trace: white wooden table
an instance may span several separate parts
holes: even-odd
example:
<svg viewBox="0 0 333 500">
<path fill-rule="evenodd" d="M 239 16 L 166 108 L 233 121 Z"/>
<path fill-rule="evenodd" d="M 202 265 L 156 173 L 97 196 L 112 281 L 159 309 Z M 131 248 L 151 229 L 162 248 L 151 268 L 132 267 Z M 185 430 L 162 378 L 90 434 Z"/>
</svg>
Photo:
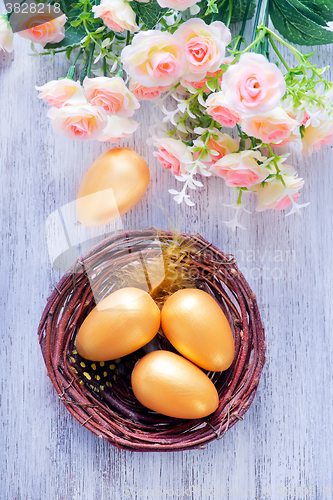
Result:
<svg viewBox="0 0 333 500">
<path fill-rule="evenodd" d="M 332 145 L 324 147 L 309 159 L 294 151 L 290 160 L 306 180 L 301 201 L 312 201 L 301 216 L 286 217 L 279 212 L 244 214 L 242 221 L 249 230 L 233 233 L 221 223 L 234 214 L 222 205 L 235 200 L 220 179 L 209 179 L 201 190 L 195 193 L 196 207 L 177 206 L 166 189 L 177 186 L 177 182 L 158 165 L 146 143 L 152 108 L 148 103 L 140 111 L 141 127 L 132 139 L 122 144 L 133 148 L 148 161 L 151 171 L 151 186 L 142 201 L 122 219 L 125 228 L 154 226 L 163 229 L 170 229 L 170 219 L 180 230 L 192 233 L 198 232 L 224 250 L 237 256 L 239 265 L 256 293 L 266 330 L 267 360 L 255 399 L 245 417 L 220 440 L 207 445 L 204 450 L 169 453 L 122 453 L 78 424 L 60 401 L 46 373 L 36 333 L 39 321 L 47 299 L 62 274 L 52 268 L 46 244 L 45 221 L 52 212 L 74 200 L 83 175 L 94 159 L 107 148 L 108 144 L 70 142 L 64 137 L 55 135 L 46 116 L 47 106 L 38 99 L 34 86 L 65 75 L 67 70 L 66 60 L 60 57 L 52 62 L 28 57 L 30 43 L 16 37 L 14 62 L 0 70 L 1 122 L 0 168 L 1 218 L 1 303 L 0 426 L 1 500 L 35 500 L 192 499 L 324 499 L 333 497 L 333 385 L 332 381 L 333 345 L 332 327 L 333 321 L 332 253 L 333 239 L 333 170 Z M 332 61 L 332 47 L 320 47 L 316 56 L 318 64 L 325 65 Z M 254 213 L 255 201 L 248 199 L 247 207 Z"/>
</svg>

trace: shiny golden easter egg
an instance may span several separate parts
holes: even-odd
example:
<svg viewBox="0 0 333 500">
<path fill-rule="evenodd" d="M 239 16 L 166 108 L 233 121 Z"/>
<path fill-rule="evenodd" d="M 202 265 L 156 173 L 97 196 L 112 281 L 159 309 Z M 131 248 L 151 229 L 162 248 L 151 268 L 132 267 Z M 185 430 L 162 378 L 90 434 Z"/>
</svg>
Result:
<svg viewBox="0 0 333 500">
<path fill-rule="evenodd" d="M 150 353 L 141 358 L 133 369 L 131 381 L 134 394 L 141 403 L 148 408 L 164 415 L 178 418 L 189 419 L 202 418 L 214 412 L 218 408 L 219 400 L 217 391 L 213 383 L 202 370 L 188 360 L 177 354 L 168 351 L 161 350 Z"/>
<path fill-rule="evenodd" d="M 83 224 L 87 226 L 97 226 L 106 224 L 118 218 L 129 211 L 133 206 L 137 204 L 147 190 L 150 178 L 150 172 L 147 164 L 142 158 L 129 148 L 122 148 L 118 147 L 109 150 L 98 157 L 91 166 L 84 177 L 79 189 L 76 202 L 76 212 L 78 220 Z"/>
<path fill-rule="evenodd" d="M 207 293 L 201 290 L 188 288 L 177 291 L 166 300 L 161 312 L 161 325 L 164 333 L 174 347 L 184 356 L 197 365 L 207 370 L 216 371 L 224 371 L 232 364 L 235 351 L 234 338 L 227 318 L 215 300 Z"/>
<path fill-rule="evenodd" d="M 91 311 L 82 324 L 76 337 L 76 348 L 81 357 L 94 361 L 104 361 L 121 357 L 131 353 L 148 343 L 156 334 L 160 325 L 160 310 L 148 293 L 140 289 L 128 287 L 116 291 L 106 297 Z"/>
</svg>

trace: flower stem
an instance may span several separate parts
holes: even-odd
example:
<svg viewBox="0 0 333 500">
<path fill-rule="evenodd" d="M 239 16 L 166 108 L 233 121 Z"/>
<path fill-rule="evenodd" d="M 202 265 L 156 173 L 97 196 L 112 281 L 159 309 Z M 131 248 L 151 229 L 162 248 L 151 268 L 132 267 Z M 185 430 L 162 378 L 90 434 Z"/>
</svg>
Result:
<svg viewBox="0 0 333 500">
<path fill-rule="evenodd" d="M 225 24 L 226 24 L 227 27 L 229 27 L 231 21 L 232 13 L 232 0 L 229 0 L 228 12 L 228 16 Z"/>
<path fill-rule="evenodd" d="M 266 0 L 266 3 L 264 7 L 263 22 L 263 23 L 265 27 L 268 27 L 269 21 L 269 0 Z M 263 53 L 269 61 L 269 34 L 266 32 L 264 39 L 263 49 Z"/>
<path fill-rule="evenodd" d="M 256 40 L 257 30 L 259 23 L 260 14 L 263 0 L 259 0 L 258 3 L 255 19 L 252 35 L 251 44 Z"/>
<path fill-rule="evenodd" d="M 71 65 L 68 71 L 67 76 L 68 79 L 73 79 L 74 74 L 76 65 L 79 58 L 82 53 L 83 49 L 82 47 L 81 47 L 73 63 L 73 65 Z"/>
<path fill-rule="evenodd" d="M 238 206 L 241 205 L 242 192 L 243 192 L 242 188 L 238 188 L 239 190 L 239 195 L 237 200 L 237 204 Z"/>
<path fill-rule="evenodd" d="M 288 72 L 289 70 L 290 72 L 290 68 L 289 67 L 280 53 L 275 44 L 271 35 L 269 34 L 268 33 L 270 43 L 273 49 L 280 60 Z"/>
<path fill-rule="evenodd" d="M 240 47 L 243 36 L 245 29 L 246 24 L 251 4 L 251 0 L 248 0 L 244 17 L 241 29 L 238 36 L 239 38 L 239 39 L 235 48 L 236 51 L 238 51 Z"/>
<path fill-rule="evenodd" d="M 92 41 L 90 46 L 90 50 L 84 67 L 80 75 L 80 82 L 82 86 L 83 82 L 83 81 L 86 76 L 90 77 L 90 74 L 92 63 L 94 53 L 95 45 L 94 41 Z"/>
<path fill-rule="evenodd" d="M 245 150 L 245 139 L 243 135 L 243 133 L 239 125 L 237 124 L 236 124 L 240 138 L 240 143 L 239 148 L 237 152 L 240 152 Z"/>
</svg>

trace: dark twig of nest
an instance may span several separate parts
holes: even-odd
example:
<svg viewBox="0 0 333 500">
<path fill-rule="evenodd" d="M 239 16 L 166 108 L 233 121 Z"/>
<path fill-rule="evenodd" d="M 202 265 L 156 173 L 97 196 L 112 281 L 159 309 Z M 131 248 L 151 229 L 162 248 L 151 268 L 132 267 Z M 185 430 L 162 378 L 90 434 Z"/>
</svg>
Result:
<svg viewBox="0 0 333 500">
<path fill-rule="evenodd" d="M 230 255 L 224 253 L 199 235 L 178 234 L 154 229 L 146 229 L 117 234 L 99 244 L 84 255 L 62 278 L 49 298 L 39 325 L 38 336 L 48 373 L 62 402 L 80 423 L 100 437 L 104 438 L 120 449 L 139 451 L 174 451 L 203 448 L 206 443 L 223 437 L 228 430 L 244 416 L 254 398 L 265 359 L 264 333 L 255 296 Z M 217 388 L 220 401 L 218 409 L 208 417 L 196 420 L 184 420 L 163 416 L 144 407 L 139 403 L 132 392 L 130 380 L 131 372 L 137 360 L 147 352 L 144 348 L 124 358 L 108 362 L 92 363 L 79 357 L 75 349 L 75 338 L 83 321 L 98 301 L 113 291 L 124 286 L 135 286 L 147 289 L 161 307 L 167 295 L 183 287 L 196 287 L 206 291 L 216 300 L 229 319 L 235 337 L 235 358 L 230 368 L 224 372 L 206 372 Z M 153 348 L 174 350 L 161 331 L 155 339 Z M 162 261 L 163 275 L 158 278 Z"/>
</svg>

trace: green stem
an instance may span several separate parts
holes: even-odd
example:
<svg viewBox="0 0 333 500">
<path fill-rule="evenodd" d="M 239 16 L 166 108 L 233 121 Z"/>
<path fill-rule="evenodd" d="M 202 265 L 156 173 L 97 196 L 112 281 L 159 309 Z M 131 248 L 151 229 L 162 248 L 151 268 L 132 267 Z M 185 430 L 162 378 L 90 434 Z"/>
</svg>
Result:
<svg viewBox="0 0 333 500">
<path fill-rule="evenodd" d="M 263 22 L 265 27 L 268 27 L 269 21 L 269 0 L 266 0 L 266 3 L 264 7 L 264 11 Z M 263 52 L 267 59 L 269 60 L 269 35 L 270 34 L 266 33 L 264 39 Z"/>
<path fill-rule="evenodd" d="M 239 194 L 237 202 L 238 207 L 240 205 L 241 205 L 242 192 L 243 192 L 242 188 L 238 188 L 239 190 Z"/>
<path fill-rule="evenodd" d="M 91 45 L 91 46 L 88 58 L 87 73 L 88 79 L 90 76 L 91 69 L 94 53 L 95 45 L 94 41 Z"/>
<path fill-rule="evenodd" d="M 107 68 L 106 57 L 104 57 L 103 60 L 103 73 L 106 78 L 107 75 Z"/>
<path fill-rule="evenodd" d="M 257 30 L 259 23 L 260 14 L 263 0 L 259 0 L 258 3 L 255 19 L 254 24 L 252 35 L 251 44 L 253 44 L 256 39 L 257 34 Z"/>
<path fill-rule="evenodd" d="M 73 65 L 71 65 L 68 71 L 67 76 L 68 79 L 73 79 L 74 74 L 76 65 L 79 58 L 83 50 L 83 48 L 81 47 L 73 63 Z"/>
<path fill-rule="evenodd" d="M 289 67 L 280 53 L 275 44 L 270 34 L 268 34 L 270 43 L 273 49 L 280 60 L 288 72 L 289 70 L 290 72 L 290 68 Z"/>
<path fill-rule="evenodd" d="M 130 45 L 129 44 L 130 38 L 130 32 L 128 29 L 126 37 L 126 46 Z"/>
<path fill-rule="evenodd" d="M 244 139 L 243 133 L 240 126 L 237 124 L 236 124 L 240 138 L 240 143 L 239 148 L 237 152 L 240 152 L 245 150 L 245 137 Z"/>
<path fill-rule="evenodd" d="M 86 76 L 90 76 L 91 67 L 92 65 L 92 61 L 94 53 L 95 45 L 94 41 L 92 41 L 90 46 L 90 50 L 84 67 L 80 75 L 80 82 L 82 86 L 83 82 L 83 81 Z"/>
<path fill-rule="evenodd" d="M 229 26 L 231 21 L 232 13 L 232 0 L 229 0 L 228 15 L 228 17 L 226 23 L 225 23 L 228 28 Z"/>
<path fill-rule="evenodd" d="M 289 49 L 293 54 L 301 65 L 304 63 L 303 54 L 294 47 L 284 40 L 274 32 L 267 27 L 265 29 L 267 33 L 268 33 L 274 38 L 278 41 L 285 46 L 289 48 Z"/>
<path fill-rule="evenodd" d="M 217 15 L 217 20 L 221 20 L 225 12 L 223 11 L 222 13 L 222 9 L 227 0 L 222 0 L 221 4 L 219 5 L 218 6 L 218 11 L 220 12 L 214 14 L 212 18 L 211 22 L 215 21 Z"/>
<path fill-rule="evenodd" d="M 271 146 L 268 144 L 266 144 L 262 146 L 266 146 L 270 154 L 273 158 L 272 160 L 274 164 L 276 171 L 276 177 L 279 178 L 283 186 L 286 187 L 286 185 L 280 170 L 277 163 L 277 157 L 273 152 Z"/>
<path fill-rule="evenodd" d="M 247 20 L 250 7 L 251 3 L 252 0 L 248 0 L 246 8 L 245 14 L 240 32 L 239 33 L 239 39 L 235 48 L 236 51 L 238 51 L 240 47 L 242 38 L 244 33 Z"/>
<path fill-rule="evenodd" d="M 209 133 L 207 130 L 207 135 L 203 148 L 200 153 L 198 158 L 197 161 L 200 161 L 207 148 L 207 145 L 211 137 L 210 131 Z"/>
<path fill-rule="evenodd" d="M 262 27 L 258 28 L 258 31 L 261 31 L 261 34 L 255 38 L 255 40 L 248 46 L 246 48 L 242 53 L 245 53 L 249 51 L 265 36 L 266 30 L 268 28 Z"/>
</svg>

